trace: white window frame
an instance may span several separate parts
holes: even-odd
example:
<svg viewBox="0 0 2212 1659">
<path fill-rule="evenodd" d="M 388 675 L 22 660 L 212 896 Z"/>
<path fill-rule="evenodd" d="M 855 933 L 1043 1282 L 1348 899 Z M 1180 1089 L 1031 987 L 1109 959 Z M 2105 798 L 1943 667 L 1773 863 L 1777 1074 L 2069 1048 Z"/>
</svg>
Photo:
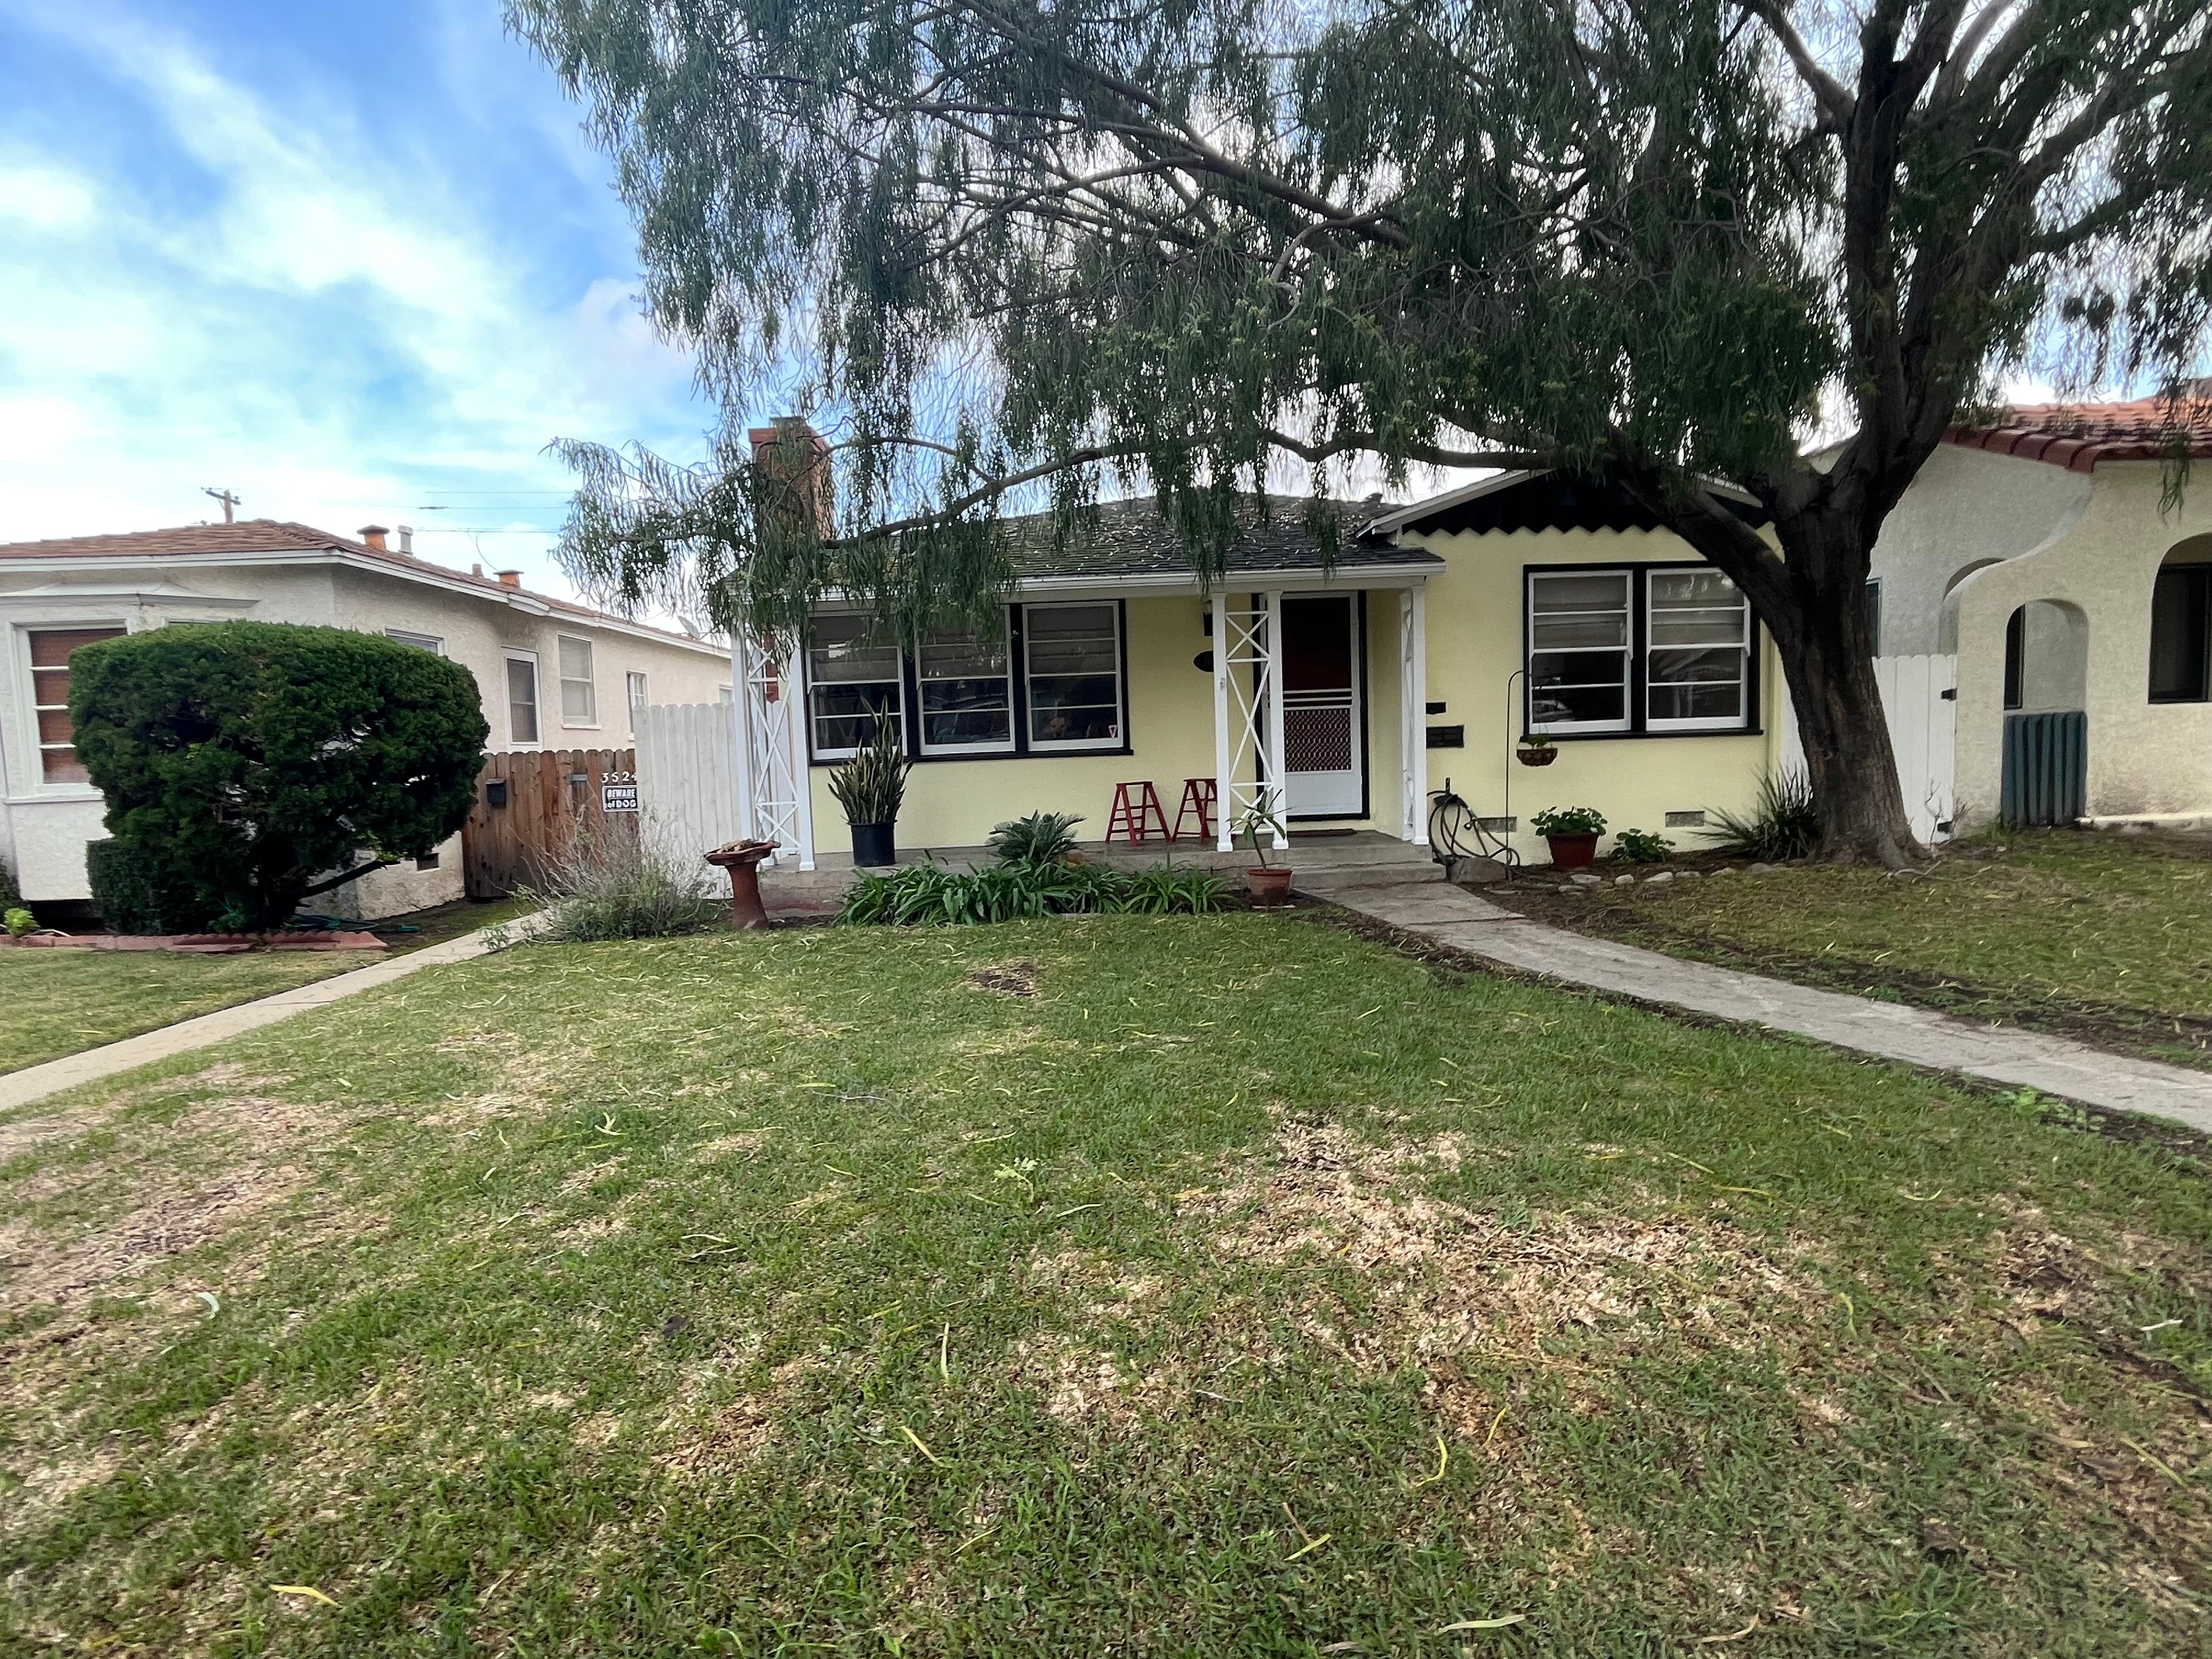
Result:
<svg viewBox="0 0 2212 1659">
<path fill-rule="evenodd" d="M 625 703 L 633 718 L 638 710 L 648 706 L 649 699 L 648 677 L 647 672 L 640 671 L 627 671 L 625 676 Z"/>
<path fill-rule="evenodd" d="M 538 654 L 535 651 L 503 647 L 500 690 L 510 750 L 530 750 L 543 749 L 544 729 L 543 684 Z M 528 741 L 515 735 L 510 663 L 526 662 L 531 669 L 533 696 L 532 703 L 536 735 Z"/>
<path fill-rule="evenodd" d="M 933 682 L 925 671 L 927 640 L 919 641 L 908 657 L 915 690 L 916 708 L 915 723 L 920 741 L 920 754 L 930 757 L 1006 755 L 1016 753 L 1024 711 L 1015 694 L 1016 670 L 1012 644 L 1012 618 L 1010 609 L 1002 611 L 1003 683 L 1006 690 L 1006 736 L 1005 740 L 935 744 L 928 739 L 929 719 L 927 689 Z"/>
<path fill-rule="evenodd" d="M 426 651 L 434 655 L 442 658 L 447 655 L 443 637 L 399 629 L 386 629 L 384 635 L 392 641 Z"/>
<path fill-rule="evenodd" d="M 1113 599 L 1029 603 L 1022 606 L 1021 708 L 1024 752 L 1034 754 L 1116 751 L 1129 749 L 1128 697 L 1124 650 L 1122 606 Z M 1030 620 L 1040 612 L 1073 609 L 1103 609 L 1111 618 L 1116 733 L 1107 738 L 1041 739 L 1035 736 L 1036 706 L 1033 690 L 1036 677 L 1030 659 L 1035 632 Z"/>
<path fill-rule="evenodd" d="M 587 636 L 556 634 L 556 678 L 560 693 L 562 728 L 566 729 L 598 729 L 600 726 L 596 697 L 596 655 L 593 641 Z M 586 672 L 579 678 L 568 675 L 565 647 L 572 645 L 580 647 L 585 654 Z M 581 685 L 587 711 L 580 716 L 570 717 L 568 708 L 569 687 Z M 540 685 L 540 730 L 543 726 L 543 689 Z"/>
<path fill-rule="evenodd" d="M 900 738 L 901 753 L 908 751 L 906 684 L 907 655 L 894 644 L 890 648 L 896 663 L 890 679 L 817 681 L 813 661 L 814 645 L 811 629 L 809 637 L 799 655 L 805 682 L 806 732 L 810 754 L 816 759 L 836 760 L 849 758 L 859 752 L 855 746 L 830 747 L 821 744 L 821 721 L 824 718 L 817 706 L 816 693 L 820 685 L 891 684 L 895 690 L 894 703 L 889 713 Z M 822 617 L 846 617 L 860 614 L 849 611 L 822 612 Z"/>
<path fill-rule="evenodd" d="M 1644 631 L 1641 653 L 1640 696 L 1644 717 L 1642 729 L 1647 732 L 1739 732 L 1749 727 L 1753 681 L 1749 659 L 1755 634 L 1747 597 L 1723 573 L 1705 563 L 1648 568 L 1642 574 Z M 1657 645 L 1653 642 L 1652 579 L 1709 570 L 1729 584 L 1735 592 L 1741 625 L 1738 642 L 1732 647 L 1724 641 L 1705 646 Z M 1736 678 L 1739 708 L 1737 714 L 1726 718 L 1697 717 L 1655 718 L 1651 713 L 1653 683 L 1650 660 L 1661 650 L 1736 649 L 1740 659 Z M 1720 606 L 1698 607 L 1718 611 Z M 1668 681 L 1667 684 L 1692 683 Z"/>
<path fill-rule="evenodd" d="M 52 799 L 100 799 L 100 789 L 88 780 L 49 781 L 45 774 L 46 756 L 50 749 L 75 749 L 73 723 L 70 744 L 48 744 L 44 740 L 39 718 L 38 677 L 32 665 L 31 635 L 41 633 L 68 633 L 115 629 L 125 635 L 137 631 L 126 618 L 109 617 L 61 620 L 41 620 L 17 623 L 13 634 L 22 708 L 27 712 L 29 742 L 22 752 L 28 756 L 27 775 L 18 786 L 27 794 Z"/>
<path fill-rule="evenodd" d="M 1595 565 L 1526 572 L 1524 577 L 1524 652 L 1529 731 L 1532 734 L 1622 734 L 1634 730 L 1638 690 L 1636 621 L 1639 586 L 1634 568 L 1622 566 Z M 1540 647 L 1536 644 L 1537 592 L 1547 580 L 1570 580 L 1603 576 L 1620 578 L 1623 589 L 1620 615 L 1624 638 L 1620 647 L 1622 717 L 1613 720 L 1560 720 L 1540 722 L 1534 718 L 1534 701 L 1538 695 L 1533 661 L 1540 651 L 1553 654 L 1601 654 L 1616 647 L 1595 647 L 1583 648 Z"/>
</svg>

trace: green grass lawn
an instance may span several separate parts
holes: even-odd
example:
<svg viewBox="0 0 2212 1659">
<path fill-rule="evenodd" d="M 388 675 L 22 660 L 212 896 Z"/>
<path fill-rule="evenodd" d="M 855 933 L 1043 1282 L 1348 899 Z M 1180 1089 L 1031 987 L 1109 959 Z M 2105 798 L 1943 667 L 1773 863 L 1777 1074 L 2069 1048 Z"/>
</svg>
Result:
<svg viewBox="0 0 2212 1659">
<path fill-rule="evenodd" d="M 1600 889 L 1588 899 L 1515 896 L 1553 920 L 1658 948 L 1846 989 L 1871 991 L 1967 1013 L 2069 1032 L 2091 1041 L 2197 1063 L 2212 1063 L 2212 839 L 2058 831 L 2021 832 L 1959 845 L 1923 876 L 1892 877 L 1878 867 L 1813 865 L 1663 885 Z"/>
<path fill-rule="evenodd" d="M 1091 1654 L 1644 1655 L 1704 1650 L 1758 1655 L 2201 1655 L 2212 1614 L 2212 1194 L 2196 1154 L 1790 1042 L 1689 1025 L 1516 981 L 1439 975 L 1313 920 L 1245 914 L 1200 919 L 1092 918 L 940 932 L 828 929 L 513 952 L 424 975 L 73 1100 L 60 1134 L 0 1120 L 0 1651 L 324 1655 Z"/>
<path fill-rule="evenodd" d="M 380 958 L 374 952 L 252 953 L 221 957 L 37 949 L 0 951 L 0 1074 L 75 1053 L 349 970 Z M 509 918 L 521 908 L 511 901 L 495 905 L 448 906 L 427 913 L 417 933 L 393 935 L 393 951 L 418 948 Z"/>
</svg>

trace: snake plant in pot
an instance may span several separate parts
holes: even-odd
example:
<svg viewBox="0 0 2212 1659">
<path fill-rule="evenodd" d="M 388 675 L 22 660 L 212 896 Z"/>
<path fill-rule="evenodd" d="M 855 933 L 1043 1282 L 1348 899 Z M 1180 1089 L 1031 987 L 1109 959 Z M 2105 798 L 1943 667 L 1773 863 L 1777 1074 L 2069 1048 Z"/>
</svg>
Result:
<svg viewBox="0 0 2212 1659">
<path fill-rule="evenodd" d="M 903 757 L 895 720 L 878 719 L 871 743 L 830 772 L 828 787 L 842 809 L 851 830 L 854 864 L 862 866 L 884 866 L 896 863 L 895 825 L 912 763 Z"/>
</svg>

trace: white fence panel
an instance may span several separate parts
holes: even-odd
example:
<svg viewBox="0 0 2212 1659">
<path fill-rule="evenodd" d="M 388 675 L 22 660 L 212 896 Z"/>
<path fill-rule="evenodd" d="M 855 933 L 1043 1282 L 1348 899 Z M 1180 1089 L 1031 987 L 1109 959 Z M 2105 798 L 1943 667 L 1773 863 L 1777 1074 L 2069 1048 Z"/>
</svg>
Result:
<svg viewBox="0 0 2212 1659">
<path fill-rule="evenodd" d="M 634 711 L 635 750 L 645 842 L 674 861 L 688 862 L 739 836 L 741 822 L 732 707 L 724 704 L 652 705 Z"/>
<path fill-rule="evenodd" d="M 1877 657 L 1874 664 L 1905 805 L 1914 834 L 1925 842 L 1949 839 L 1955 808 L 1956 655 Z M 1782 763 L 1785 770 L 1803 770 L 1805 757 L 1798 722 L 1785 685 L 1782 701 Z"/>
</svg>

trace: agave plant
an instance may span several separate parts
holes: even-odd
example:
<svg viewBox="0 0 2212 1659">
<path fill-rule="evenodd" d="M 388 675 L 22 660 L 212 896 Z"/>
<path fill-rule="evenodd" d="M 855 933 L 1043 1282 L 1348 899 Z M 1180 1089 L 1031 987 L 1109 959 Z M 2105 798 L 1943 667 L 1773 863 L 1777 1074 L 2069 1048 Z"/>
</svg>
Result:
<svg viewBox="0 0 2212 1659">
<path fill-rule="evenodd" d="M 1698 833 L 1726 855 L 1775 862 L 1808 856 L 1818 846 L 1821 831 L 1809 780 L 1804 773 L 1794 769 L 1763 779 L 1750 811 L 1741 815 L 1724 811 L 1713 811 L 1714 825 Z"/>
</svg>

